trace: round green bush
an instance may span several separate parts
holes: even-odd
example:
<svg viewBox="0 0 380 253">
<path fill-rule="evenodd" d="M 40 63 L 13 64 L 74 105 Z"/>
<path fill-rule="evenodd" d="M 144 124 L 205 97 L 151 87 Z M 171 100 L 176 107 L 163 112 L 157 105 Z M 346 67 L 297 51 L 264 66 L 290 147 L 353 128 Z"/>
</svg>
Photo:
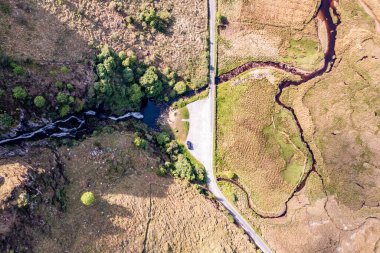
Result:
<svg viewBox="0 0 380 253">
<path fill-rule="evenodd" d="M 34 99 L 34 102 L 35 106 L 39 108 L 43 108 L 45 105 L 46 101 L 44 97 L 39 95 L 40 96 L 36 96 Z"/>
<path fill-rule="evenodd" d="M 87 192 L 83 193 L 81 197 L 81 201 L 85 206 L 89 206 L 93 204 L 95 200 L 94 194 L 91 192 Z"/>
<path fill-rule="evenodd" d="M 174 87 L 174 90 L 180 95 L 186 92 L 187 88 L 186 84 L 182 81 L 178 82 L 177 82 Z"/>
<path fill-rule="evenodd" d="M 18 86 L 12 89 L 13 96 L 15 99 L 22 100 L 26 99 L 26 98 L 28 95 L 27 91 L 22 87 L 20 86 Z"/>
<path fill-rule="evenodd" d="M 237 175 L 233 172 L 231 171 L 227 171 L 225 174 L 228 179 L 232 180 L 237 179 Z"/>
<path fill-rule="evenodd" d="M 68 97 L 65 93 L 61 92 L 58 93 L 56 98 L 58 103 L 63 104 L 67 103 L 68 99 Z"/>
</svg>

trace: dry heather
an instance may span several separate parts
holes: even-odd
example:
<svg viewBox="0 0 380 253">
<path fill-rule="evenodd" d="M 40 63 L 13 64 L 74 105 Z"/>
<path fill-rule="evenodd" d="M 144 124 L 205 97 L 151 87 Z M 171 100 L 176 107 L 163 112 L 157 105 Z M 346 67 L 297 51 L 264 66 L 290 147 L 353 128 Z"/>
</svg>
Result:
<svg viewBox="0 0 380 253">
<path fill-rule="evenodd" d="M 232 171 L 237 174 L 239 183 L 245 187 L 258 213 L 265 215 L 279 215 L 285 210 L 284 204 L 306 172 L 311 168 L 310 160 L 305 146 L 301 141 L 297 127 L 291 113 L 280 108 L 275 102 L 274 98 L 277 87 L 265 80 L 258 80 L 248 79 L 234 86 L 229 83 L 225 83 L 218 86 L 217 119 L 217 171 L 220 173 L 224 171 Z"/>
<path fill-rule="evenodd" d="M 56 191 L 56 175 L 51 175 L 33 185 L 38 191 L 32 199 L 41 199 L 28 208 L 31 215 L 22 220 L 24 213 L 14 210 L 16 225 L 6 239 L 2 238 L 2 247 L 8 243 L 8 247 L 0 249 L 7 253 L 10 249 L 9 244 L 13 244 L 18 252 L 165 252 L 256 252 L 255 246 L 249 241 L 247 236 L 230 220 L 221 206 L 199 194 L 195 189 L 186 183 L 174 180 L 170 177 L 158 177 L 155 172 L 160 162 L 160 156 L 150 145 L 147 150 L 138 149 L 133 144 L 134 133 L 122 130 L 109 134 L 102 133 L 97 136 L 89 138 L 74 146 L 63 146 L 58 150 L 67 180 L 63 191 Z M 23 155 L 1 160 L 9 167 L 17 160 L 22 161 L 33 170 L 40 168 L 40 172 L 44 175 L 44 168 L 53 168 L 58 166 L 46 158 L 54 157 L 48 149 L 29 148 Z M 80 195 L 86 191 L 93 191 L 96 199 L 92 206 L 86 208 L 80 201 Z M 67 211 L 63 212 L 51 202 L 51 196 L 61 196 Z M 1 218 L 9 220 L 12 215 L 5 217 L 5 210 L 0 210 Z M 38 152 L 44 153 L 43 158 Z M 62 182 L 57 184 L 63 186 Z"/>
<path fill-rule="evenodd" d="M 265 1 L 250 0 L 250 1 L 237 0 L 233 1 L 224 0 L 219 2 L 219 11 L 224 18 L 224 23 L 220 28 L 220 34 L 218 40 L 218 65 L 220 73 L 224 73 L 246 62 L 255 60 L 268 61 L 285 61 L 308 70 L 315 69 L 321 62 L 323 54 L 318 40 L 316 24 L 313 19 L 320 1 L 316 0 L 290 1 L 283 1 L 279 0 Z M 292 54 L 294 50 L 304 53 L 305 57 L 293 57 Z M 309 56 L 314 56 L 311 60 Z"/>
<path fill-rule="evenodd" d="M 12 198 L 12 194 L 15 194 L 14 189 L 18 188 L 25 183 L 26 178 L 27 168 L 23 165 L 19 163 L 15 163 L 13 164 L 9 164 L 1 165 L 0 168 L 0 186 L 1 184 L 0 193 L 0 207 L 3 208 L 4 204 L 7 200 Z"/>
<path fill-rule="evenodd" d="M 55 15 L 37 5 L 35 1 L 9 0 L 3 0 L 0 6 L 0 48 L 9 55 L 19 59 L 31 59 L 36 62 L 50 62 L 54 61 L 63 62 L 77 62 L 85 59 L 89 59 L 90 54 L 87 41 L 65 23 L 60 22 Z"/>
<path fill-rule="evenodd" d="M 47 106 L 56 107 L 56 96 L 61 86 L 65 87 L 68 83 L 72 84 L 74 90 L 71 95 L 77 98 L 75 103 L 76 110 L 80 110 L 84 102 L 83 98 L 89 85 L 93 84 L 96 78 L 92 65 L 93 52 L 89 49 L 88 44 L 83 38 L 65 24 L 60 22 L 56 17 L 42 8 L 32 1 L 5 0 L 0 3 L 0 66 L 4 60 L 3 54 L 7 55 L 23 68 L 24 73 L 15 75 L 10 68 L 0 67 L 0 89 L 5 93 L 1 96 L 0 103 L 1 111 L 5 111 L 17 120 L 24 113 L 26 118 L 41 123 L 36 115 L 40 113 L 34 106 L 24 106 L 25 110 L 22 114 L 17 108 L 21 106 L 12 97 L 12 89 L 17 86 L 21 86 L 25 88 L 30 96 L 44 95 Z"/>
<path fill-rule="evenodd" d="M 189 0 L 175 1 L 169 0 L 152 2 L 147 0 L 131 1 L 73 1 L 69 0 L 59 1 L 42 1 L 36 0 L 39 6 L 60 22 L 67 25 L 76 32 L 85 41 L 93 45 L 106 44 L 118 51 L 128 49 L 134 50 L 141 58 L 163 68 L 168 66 L 177 71 L 182 75 L 190 77 L 194 83 L 205 84 L 207 76 L 207 2 L 202 0 Z M 155 7 L 159 10 L 168 11 L 173 19 L 173 23 L 165 33 L 144 31 L 138 23 L 138 13 L 143 6 Z M 128 24 L 127 18 L 134 18 L 136 25 Z"/>
<path fill-rule="evenodd" d="M 9 252 L 12 248 L 17 252 L 31 252 L 30 227 L 39 228 L 43 225 L 38 216 L 34 216 L 36 207 L 42 202 L 50 205 L 53 211 L 61 207 L 60 197 L 61 187 L 64 180 L 60 171 L 59 162 L 51 149 L 34 146 L 30 146 L 27 148 L 16 148 L 8 152 L 6 148 L 0 147 L 0 152 L 1 156 L 0 163 L 0 245 L 0 252 Z M 4 153 L 9 154 L 3 157 Z"/>
</svg>

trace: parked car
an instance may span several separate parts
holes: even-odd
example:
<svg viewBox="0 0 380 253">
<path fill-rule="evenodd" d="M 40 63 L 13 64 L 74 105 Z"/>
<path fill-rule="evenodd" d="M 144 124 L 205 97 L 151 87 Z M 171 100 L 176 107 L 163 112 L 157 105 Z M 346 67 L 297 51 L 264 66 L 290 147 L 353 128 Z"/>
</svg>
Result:
<svg viewBox="0 0 380 253">
<path fill-rule="evenodd" d="M 186 142 L 187 147 L 189 150 L 193 150 L 193 144 L 189 141 Z"/>
</svg>

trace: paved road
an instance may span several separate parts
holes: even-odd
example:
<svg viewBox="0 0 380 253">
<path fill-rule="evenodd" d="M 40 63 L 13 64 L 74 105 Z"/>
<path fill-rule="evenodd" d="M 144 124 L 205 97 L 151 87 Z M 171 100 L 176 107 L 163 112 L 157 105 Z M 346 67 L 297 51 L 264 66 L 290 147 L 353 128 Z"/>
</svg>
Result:
<svg viewBox="0 0 380 253">
<path fill-rule="evenodd" d="M 192 141 L 194 149 L 189 151 L 205 166 L 207 173 L 207 182 L 210 190 L 215 196 L 218 201 L 224 205 L 237 222 L 245 231 L 260 249 L 265 253 L 271 253 L 271 250 L 263 240 L 254 230 L 250 225 L 228 201 L 222 193 L 217 184 L 213 168 L 213 161 L 215 146 L 214 130 L 215 120 L 216 93 L 215 78 L 215 72 L 216 68 L 215 53 L 216 48 L 215 39 L 215 26 L 216 4 L 215 0 L 209 0 L 210 19 L 210 80 L 209 84 L 210 90 L 209 97 L 203 100 L 197 101 L 188 105 L 190 126 L 187 141 Z"/>
</svg>

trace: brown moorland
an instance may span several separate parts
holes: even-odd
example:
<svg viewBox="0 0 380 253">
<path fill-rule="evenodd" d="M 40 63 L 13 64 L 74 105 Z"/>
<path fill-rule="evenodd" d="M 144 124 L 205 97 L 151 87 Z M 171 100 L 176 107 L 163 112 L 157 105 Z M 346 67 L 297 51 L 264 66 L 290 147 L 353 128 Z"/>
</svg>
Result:
<svg viewBox="0 0 380 253">
<path fill-rule="evenodd" d="M 232 221 L 223 208 L 213 201 L 202 196 L 189 184 L 166 177 L 156 176 L 157 167 L 162 159 L 151 143 L 146 150 L 135 147 L 133 143 L 134 133 L 126 130 L 119 125 L 113 133 L 100 133 L 83 141 L 70 146 L 62 146 L 56 153 L 60 159 L 67 182 L 57 183 L 65 189 L 59 193 L 65 206 L 64 212 L 52 200 L 56 184 L 53 175 L 33 185 L 39 192 L 35 192 L 38 197 L 29 196 L 32 201 L 27 205 L 31 215 L 24 218 L 30 222 L 21 223 L 22 213 L 13 207 L 13 212 L 19 215 L 11 232 L 2 235 L 2 245 L 4 252 L 14 248 L 17 252 L 23 250 L 38 252 L 178 252 L 256 252 L 255 245 L 250 242 L 248 238 Z M 2 164 L 14 164 L 15 160 L 21 161 L 32 170 L 39 168 L 42 175 L 45 168 L 56 168 L 56 164 L 40 158 L 37 152 L 43 152 L 47 158 L 50 149 L 39 149 L 31 147 L 23 155 L 2 159 Z M 92 191 L 96 197 L 93 205 L 86 207 L 80 201 L 81 194 L 86 191 Z"/>
<path fill-rule="evenodd" d="M 380 219 L 379 198 L 380 194 L 379 131 L 380 120 L 378 108 L 380 108 L 378 81 L 380 77 L 379 69 L 380 39 L 376 32 L 373 19 L 367 14 L 358 1 L 341 0 L 338 9 L 342 22 L 338 27 L 336 46 L 336 62 L 331 71 L 298 87 L 285 88 L 282 99 L 287 105 L 293 107 L 307 140 L 315 156 L 317 173 L 313 171 L 306 180 L 305 184 L 287 204 L 287 211 L 284 216 L 276 218 L 260 218 L 250 207 L 244 192 L 233 185 L 225 182 L 220 184 L 229 192 L 229 196 L 242 213 L 256 226 L 268 243 L 277 252 L 375 252 L 379 252 L 379 229 Z"/>
<path fill-rule="evenodd" d="M 319 43 L 317 31 L 317 22 L 313 18 L 315 15 L 320 2 L 319 0 L 286 1 L 278 0 L 265 1 L 251 0 L 247 1 L 239 0 L 223 0 L 218 2 L 218 10 L 221 16 L 221 23 L 219 27 L 218 48 L 218 70 L 220 74 L 224 73 L 249 61 L 268 61 L 287 62 L 296 66 L 309 70 L 314 69 L 320 65 L 323 58 L 322 48 Z"/>
</svg>

